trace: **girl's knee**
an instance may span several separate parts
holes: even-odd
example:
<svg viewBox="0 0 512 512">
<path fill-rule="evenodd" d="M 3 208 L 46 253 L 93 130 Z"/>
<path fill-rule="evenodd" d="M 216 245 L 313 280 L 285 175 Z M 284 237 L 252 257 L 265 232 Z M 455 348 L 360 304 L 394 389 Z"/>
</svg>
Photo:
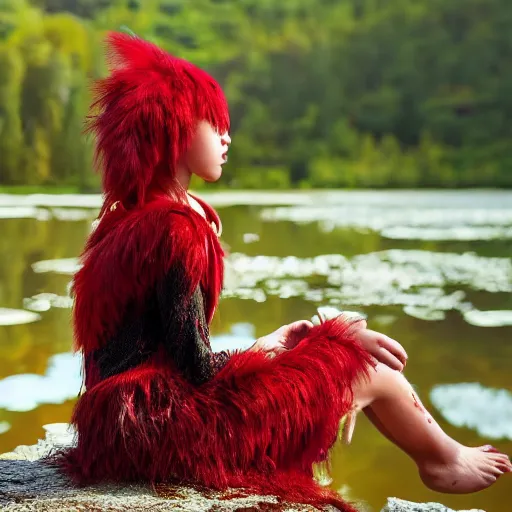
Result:
<svg viewBox="0 0 512 512">
<path fill-rule="evenodd" d="M 376 400 L 390 397 L 395 394 L 398 390 L 409 389 L 413 389 L 402 373 L 392 369 L 381 363 L 377 363 L 376 367 L 369 370 L 369 376 L 361 378 L 354 387 L 354 404 L 356 408 L 363 409 L 368 406 Z"/>
</svg>

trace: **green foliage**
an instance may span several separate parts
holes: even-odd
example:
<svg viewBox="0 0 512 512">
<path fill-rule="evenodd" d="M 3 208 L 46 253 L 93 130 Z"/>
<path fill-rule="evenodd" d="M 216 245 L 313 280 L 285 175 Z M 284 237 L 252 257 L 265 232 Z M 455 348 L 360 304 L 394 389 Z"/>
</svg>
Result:
<svg viewBox="0 0 512 512">
<path fill-rule="evenodd" d="M 93 48 L 97 45 L 97 38 L 93 31 L 77 18 L 67 14 L 45 14 L 23 2 L 2 0 L 0 4 L 0 21 L 6 13 L 16 13 L 11 31 L 0 40 L 0 150 L 2 157 L 0 164 L 0 183 L 10 185 L 81 185 L 85 190 L 92 178 L 83 179 L 86 171 L 89 176 L 91 150 L 90 143 L 81 136 L 84 117 L 89 101 L 87 90 L 90 76 L 98 73 L 94 66 L 96 58 Z M 95 187 L 98 179 L 93 177 Z"/>
<path fill-rule="evenodd" d="M 18 179 L 18 174 L 21 158 L 21 152 L 23 145 L 23 135 L 21 121 L 19 114 L 21 97 L 20 88 L 23 79 L 25 68 L 20 52 L 15 48 L 9 48 L 0 44 L 0 91 L 0 156 L 0 183 L 16 183 Z"/>
<path fill-rule="evenodd" d="M 512 52 L 512 5 L 509 0 L 282 0 L 31 0 L 0 0 L 0 184 L 79 186 L 83 191 L 98 188 L 99 178 L 91 172 L 92 144 L 81 132 L 89 101 L 89 80 L 105 73 L 101 43 L 105 31 L 126 28 L 207 69 L 223 84 L 230 101 L 233 145 L 221 184 L 249 188 L 326 187 L 397 187 L 512 186 L 512 124 L 512 70 L 508 65 Z"/>
</svg>

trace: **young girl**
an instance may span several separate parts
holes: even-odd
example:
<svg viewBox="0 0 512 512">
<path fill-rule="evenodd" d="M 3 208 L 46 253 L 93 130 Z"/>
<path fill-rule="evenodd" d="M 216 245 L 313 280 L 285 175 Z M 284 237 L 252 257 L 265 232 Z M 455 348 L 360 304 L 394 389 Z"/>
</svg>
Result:
<svg viewBox="0 0 512 512">
<path fill-rule="evenodd" d="M 273 494 L 290 501 L 321 505 L 332 504 L 344 511 L 355 510 L 334 492 L 317 486 L 312 477 L 312 465 L 325 459 L 337 435 L 341 418 L 354 411 L 364 410 L 379 430 L 412 457 L 426 485 L 439 491 L 464 493 L 486 488 L 511 467 L 509 459 L 491 447 L 466 448 L 449 438 L 428 414 L 401 372 L 407 356 L 399 344 L 366 328 L 365 322 L 342 315 L 315 326 L 305 321 L 295 322 L 257 340 L 248 352 L 212 353 L 209 341 L 209 326 L 217 306 L 223 278 L 223 253 L 218 239 L 222 228 L 216 212 L 207 204 L 187 192 L 192 173 L 209 182 L 220 178 L 230 144 L 228 108 L 220 87 L 207 73 L 143 40 L 118 33 L 108 37 L 112 74 L 98 84 L 90 129 L 95 133 L 104 186 L 104 204 L 97 227 L 88 239 L 82 258 L 83 266 L 74 279 L 74 320 L 76 347 L 84 353 L 86 391 L 79 399 L 73 417 L 78 443 L 62 459 L 66 471 L 80 484 L 104 481 L 184 482 L 219 489 L 242 487 L 248 492 Z"/>
</svg>

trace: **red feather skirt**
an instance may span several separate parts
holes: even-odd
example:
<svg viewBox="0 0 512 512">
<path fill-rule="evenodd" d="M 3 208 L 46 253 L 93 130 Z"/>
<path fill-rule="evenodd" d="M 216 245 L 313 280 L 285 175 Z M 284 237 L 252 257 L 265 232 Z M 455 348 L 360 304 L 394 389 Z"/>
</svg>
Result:
<svg viewBox="0 0 512 512">
<path fill-rule="evenodd" d="M 338 434 L 340 420 L 351 408 L 353 401 L 352 388 L 355 382 L 366 377 L 371 368 L 370 356 L 347 335 L 348 326 L 338 321 L 329 321 L 317 327 L 295 348 L 272 359 L 259 352 L 244 352 L 233 355 L 225 367 L 209 381 L 196 387 L 187 382 L 161 352 L 140 366 L 105 379 L 86 392 L 79 400 L 72 419 L 78 433 L 77 445 L 61 456 L 60 463 L 75 482 L 81 485 L 99 482 L 185 482 L 222 490 L 230 487 L 243 488 L 249 492 L 275 495 L 287 501 L 320 505 L 332 504 L 345 512 L 356 510 L 333 491 L 321 487 L 313 480 L 312 465 L 325 459 Z"/>
</svg>

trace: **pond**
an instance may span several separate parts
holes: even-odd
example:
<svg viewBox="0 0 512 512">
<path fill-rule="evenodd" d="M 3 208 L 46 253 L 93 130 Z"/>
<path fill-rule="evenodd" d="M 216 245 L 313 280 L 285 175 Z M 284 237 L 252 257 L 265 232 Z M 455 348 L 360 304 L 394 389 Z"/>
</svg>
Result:
<svg viewBox="0 0 512 512">
<path fill-rule="evenodd" d="M 499 191 L 318 191 L 277 193 L 255 192 L 221 192 L 200 194 L 218 209 L 224 225 L 223 239 L 229 250 L 224 295 L 212 328 L 214 349 L 249 345 L 253 339 L 291 321 L 311 317 L 320 304 L 367 312 L 370 327 L 401 341 L 410 356 L 406 374 L 435 417 L 449 434 L 467 445 L 491 444 L 512 455 L 512 192 Z M 0 196 L 0 454 L 22 444 L 33 444 L 43 435 L 42 424 L 68 421 L 81 384 L 79 358 L 71 354 L 72 333 L 70 323 L 72 301 L 68 294 L 70 280 L 78 265 L 77 259 L 100 204 L 99 196 Z M 361 414 L 351 446 L 335 446 L 332 454 L 331 485 L 353 500 L 361 500 L 369 511 L 380 509 L 388 495 L 416 501 L 440 501 L 456 509 L 482 508 L 489 512 L 505 512 L 510 506 L 512 479 L 504 477 L 492 488 L 475 495 L 459 496 L 440 495 L 424 488 L 411 460 L 379 434 Z"/>
</svg>

